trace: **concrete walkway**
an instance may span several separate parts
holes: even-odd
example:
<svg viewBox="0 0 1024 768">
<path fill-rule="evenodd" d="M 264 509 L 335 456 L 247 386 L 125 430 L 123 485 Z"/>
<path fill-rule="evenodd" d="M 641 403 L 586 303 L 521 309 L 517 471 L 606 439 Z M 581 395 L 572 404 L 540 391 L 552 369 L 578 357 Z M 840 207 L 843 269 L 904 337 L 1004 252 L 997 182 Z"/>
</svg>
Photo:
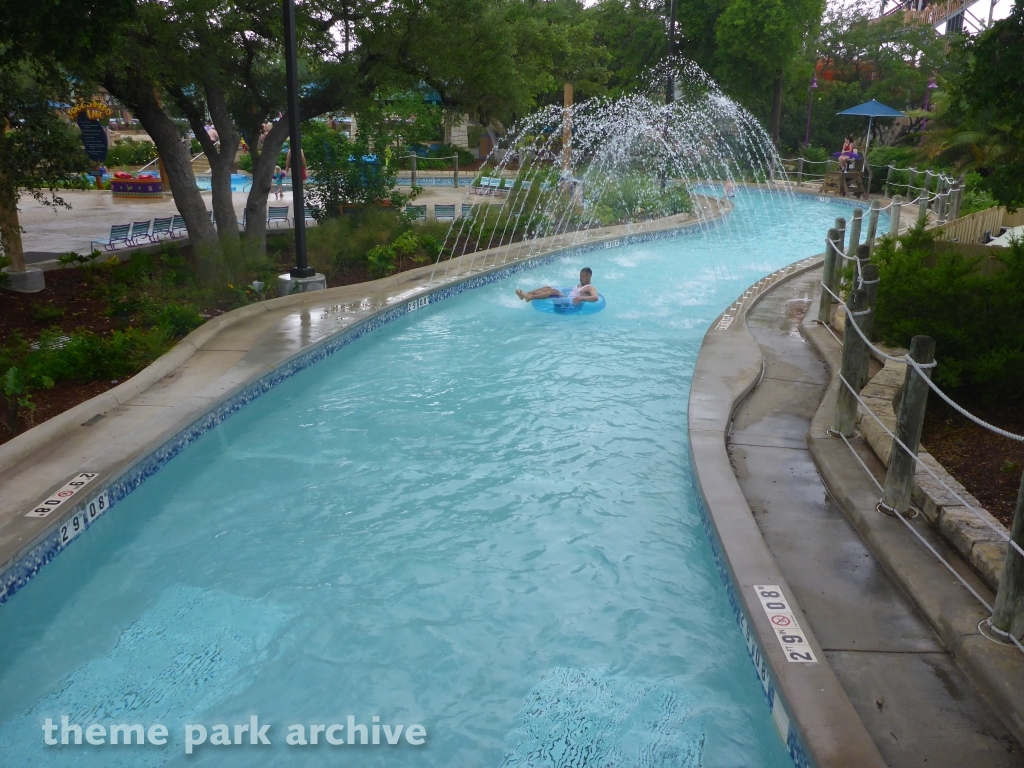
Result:
<svg viewBox="0 0 1024 768">
<path fill-rule="evenodd" d="M 19 217 L 24 230 L 23 243 L 27 264 L 36 264 L 53 260 L 58 255 L 72 251 L 83 254 L 89 253 L 91 241 L 107 242 L 112 225 L 169 216 L 178 212 L 172 197 L 166 194 L 156 198 L 116 198 L 108 191 L 93 190 L 89 191 L 71 190 L 62 193 L 63 199 L 71 205 L 70 209 L 42 205 L 29 197 L 23 197 L 19 204 Z M 470 194 L 469 187 L 427 186 L 413 203 L 428 205 L 428 217 L 432 218 L 434 204 L 487 203 L 499 200 Z M 248 196 L 246 191 L 232 194 L 233 205 L 240 223 Z M 290 193 L 286 193 L 284 200 L 275 200 L 272 193 L 267 205 L 292 205 Z M 204 191 L 202 195 L 208 211 L 212 209 L 212 192 Z"/>
<path fill-rule="evenodd" d="M 773 291 L 747 316 L 747 325 L 764 357 L 764 378 L 737 410 L 727 446 L 737 478 L 766 541 L 857 713 L 889 765 L 961 768 L 968 766 L 1020 766 L 1024 760 L 1020 746 L 961 669 L 921 613 L 884 570 L 840 509 L 829 499 L 806 446 L 806 436 L 830 381 L 825 365 L 800 333 L 800 324 L 817 296 L 820 268 L 786 282 Z"/>
</svg>

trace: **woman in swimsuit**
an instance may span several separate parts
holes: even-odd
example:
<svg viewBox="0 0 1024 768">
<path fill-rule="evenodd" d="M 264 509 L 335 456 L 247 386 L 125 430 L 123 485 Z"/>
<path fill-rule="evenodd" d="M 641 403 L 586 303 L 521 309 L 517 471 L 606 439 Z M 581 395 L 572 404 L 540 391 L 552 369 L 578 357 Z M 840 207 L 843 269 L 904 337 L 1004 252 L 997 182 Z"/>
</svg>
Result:
<svg viewBox="0 0 1024 768">
<path fill-rule="evenodd" d="M 856 149 L 850 136 L 847 136 L 844 142 L 841 153 L 838 159 L 842 170 L 845 172 L 849 166 L 856 158 Z"/>
<path fill-rule="evenodd" d="M 580 271 L 580 284 L 572 289 L 568 297 L 572 300 L 573 305 L 578 305 L 583 302 L 595 302 L 600 299 L 597 290 L 590 282 L 592 275 L 592 271 L 588 266 Z M 520 289 L 516 289 L 516 295 L 521 299 L 528 302 L 536 299 L 557 298 L 564 296 L 557 288 L 546 286 L 526 293 Z"/>
</svg>

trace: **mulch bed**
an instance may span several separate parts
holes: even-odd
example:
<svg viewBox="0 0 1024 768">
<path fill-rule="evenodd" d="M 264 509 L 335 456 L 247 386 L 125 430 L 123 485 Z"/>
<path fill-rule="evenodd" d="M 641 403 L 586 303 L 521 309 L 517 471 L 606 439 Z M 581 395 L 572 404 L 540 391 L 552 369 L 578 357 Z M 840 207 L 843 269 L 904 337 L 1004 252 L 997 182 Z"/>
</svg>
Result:
<svg viewBox="0 0 1024 768">
<path fill-rule="evenodd" d="M 1011 523 L 1024 470 L 1024 443 L 1007 439 L 973 423 L 934 397 L 929 397 L 922 439 L 922 443 L 950 474 L 955 478 L 998 519 L 1009 528 Z M 980 418 L 1015 434 L 1024 434 L 1024 403 L 1002 403 L 999 408 L 986 408 L 973 404 L 965 407 Z"/>
</svg>

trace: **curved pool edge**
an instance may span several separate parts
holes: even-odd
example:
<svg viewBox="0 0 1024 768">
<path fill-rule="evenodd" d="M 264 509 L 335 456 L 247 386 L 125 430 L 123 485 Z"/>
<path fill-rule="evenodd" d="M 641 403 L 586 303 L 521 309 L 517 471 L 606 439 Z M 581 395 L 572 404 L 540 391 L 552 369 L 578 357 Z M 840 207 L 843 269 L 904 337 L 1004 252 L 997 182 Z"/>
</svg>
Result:
<svg viewBox="0 0 1024 768">
<path fill-rule="evenodd" d="M 688 437 L 694 489 L 715 562 L 776 725 L 796 767 L 833 768 L 853 765 L 882 767 L 886 765 L 834 673 L 756 523 L 734 473 L 726 447 L 726 439 L 735 410 L 758 383 L 763 372 L 762 352 L 745 325 L 748 312 L 777 286 L 822 264 L 821 255 L 794 262 L 754 284 L 714 321 L 704 336 L 695 366 L 688 402 Z M 817 663 L 792 663 L 787 660 L 754 588 L 758 584 L 778 585 L 817 658 Z"/>
<path fill-rule="evenodd" d="M 32 429 L 0 447 L 0 599 L 1 606 L 98 519 L 197 438 L 281 382 L 372 331 L 418 309 L 561 258 L 622 246 L 699 232 L 718 225 L 733 209 L 729 201 L 716 201 L 714 215 L 706 218 L 670 217 L 653 222 L 588 231 L 581 243 L 575 234 L 548 238 L 538 250 L 536 243 L 518 243 L 454 258 L 455 275 L 434 275 L 434 264 L 371 282 L 268 300 L 225 313 L 192 332 L 162 357 L 128 381 Z M 226 351 L 238 354 L 236 362 L 196 394 L 186 380 L 198 356 Z M 68 503 L 43 520 L 25 515 L 84 471 L 97 475 Z M 141 426 L 133 426 L 134 411 L 167 408 Z M 109 428 L 106 440 L 81 435 L 95 423 Z M 119 433 L 100 420 L 112 415 L 128 423 Z M 177 400 L 166 394 L 153 405 L 152 392 L 173 389 L 177 380 Z M 298 338 L 282 339 L 297 325 L 302 326 Z M 314 328 L 313 313 L 321 312 L 320 329 Z"/>
</svg>

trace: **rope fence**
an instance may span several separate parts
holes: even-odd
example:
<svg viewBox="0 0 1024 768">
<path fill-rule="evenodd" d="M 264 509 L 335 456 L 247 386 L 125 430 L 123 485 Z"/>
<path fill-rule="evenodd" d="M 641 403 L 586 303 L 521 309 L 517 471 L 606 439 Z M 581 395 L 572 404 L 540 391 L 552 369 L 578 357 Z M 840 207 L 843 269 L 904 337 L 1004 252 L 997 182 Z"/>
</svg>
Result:
<svg viewBox="0 0 1024 768">
<path fill-rule="evenodd" d="M 994 625 L 995 611 L 999 611 L 999 621 L 1009 626 L 1017 619 L 1016 614 L 1007 619 L 1007 612 L 1015 610 L 1016 596 L 1024 593 L 1024 584 L 1011 579 L 1008 585 L 1005 568 L 994 609 L 909 522 L 905 516 L 910 504 L 909 495 L 915 473 L 919 468 L 964 509 L 969 512 L 972 519 L 994 533 L 1015 554 L 1024 558 L 1024 550 L 999 523 L 986 512 L 976 507 L 916 454 L 927 393 L 932 390 L 948 405 L 964 417 L 981 427 L 1004 438 L 1024 443 L 1024 437 L 989 423 L 957 403 L 932 380 L 930 373 L 937 365 L 926 344 L 917 349 L 918 360 L 909 352 L 902 355 L 892 355 L 876 346 L 861 327 L 861 318 L 874 312 L 874 292 L 860 289 L 878 283 L 878 279 L 863 279 L 868 260 L 849 255 L 862 245 L 852 241 L 860 238 L 854 234 L 846 250 L 833 234 L 845 231 L 845 223 L 837 220 L 837 230 L 830 230 L 826 243 L 826 261 L 821 285 L 822 295 L 818 321 L 843 348 L 853 337 L 848 332 L 843 340 L 831 329 L 830 299 L 835 301 L 846 317 L 845 328 L 853 330 L 864 348 L 853 354 L 844 351 L 842 369 L 838 376 L 841 386 L 840 394 L 847 391 L 853 400 L 841 398 L 837 401 L 834 427 L 828 430 L 829 435 L 841 437 L 858 463 L 882 494 L 877 510 L 898 517 L 925 546 L 989 612 L 990 618 L 982 622 L 989 630 L 1013 644 L 1023 653 L 1024 647 L 1017 638 Z M 912 397 L 909 407 L 905 401 L 897 410 L 897 430 L 906 435 L 911 445 L 890 429 L 861 396 L 859 389 L 850 383 L 850 379 L 866 382 L 867 358 L 872 353 L 880 359 L 907 365 L 904 397 Z M 859 405 L 892 441 L 892 452 L 900 451 L 910 460 L 909 464 L 890 453 L 885 487 L 880 484 L 847 437 L 855 434 L 856 414 Z M 855 261 L 857 268 L 856 291 L 845 300 L 828 283 L 838 280 L 837 262 Z M 934 351 L 934 341 L 915 336 L 915 345 L 925 340 Z M 871 277 L 877 277 L 877 267 L 871 264 Z M 922 380 L 928 387 L 921 389 L 914 379 Z M 1010 596 L 1003 600 L 1000 596 L 1005 588 Z M 935 198 L 950 194 L 951 189 L 944 193 L 935 193 Z M 914 395 L 908 395 L 913 383 Z M 867 309 L 858 309 L 867 302 Z M 871 243 L 866 251 L 870 257 Z M 853 231 L 859 233 L 859 223 Z"/>
</svg>

